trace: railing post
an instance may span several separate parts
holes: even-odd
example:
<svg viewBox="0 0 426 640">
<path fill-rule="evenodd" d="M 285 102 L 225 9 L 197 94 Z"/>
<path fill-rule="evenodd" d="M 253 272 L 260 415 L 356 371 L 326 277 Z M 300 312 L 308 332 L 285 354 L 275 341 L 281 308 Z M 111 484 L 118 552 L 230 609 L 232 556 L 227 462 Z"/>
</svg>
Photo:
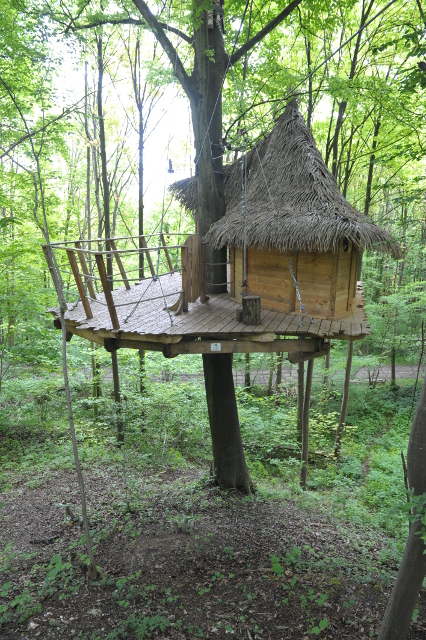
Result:
<svg viewBox="0 0 426 640">
<path fill-rule="evenodd" d="M 170 257 L 169 252 L 167 248 L 164 236 L 164 234 L 161 234 L 161 241 L 164 248 L 164 250 L 166 258 L 170 271 L 172 272 L 174 271 L 172 262 Z"/>
<path fill-rule="evenodd" d="M 104 293 L 113 328 L 115 330 L 119 329 L 119 323 L 117 315 L 115 306 L 114 305 L 112 293 L 108 282 L 106 269 L 102 253 L 96 253 L 95 256 L 98 270 Z"/>
<path fill-rule="evenodd" d="M 200 263 L 201 271 L 201 283 L 200 300 L 203 304 L 207 301 L 206 288 L 206 244 L 201 242 L 201 265 Z"/>
<path fill-rule="evenodd" d="M 85 258 L 84 253 L 81 249 L 82 249 L 81 242 L 77 241 L 75 244 L 76 249 L 79 249 L 78 254 L 79 260 L 90 296 L 91 298 L 96 299 L 96 295 L 90 275 L 88 270 L 87 265 Z"/>
<path fill-rule="evenodd" d="M 126 289 L 129 290 L 131 288 L 125 271 L 119 254 L 114 240 L 110 238 L 110 245 L 118 267 Z"/>
<path fill-rule="evenodd" d="M 184 245 L 181 249 L 181 254 L 182 276 L 182 288 L 183 292 L 182 297 L 183 295 L 182 302 L 182 312 L 188 312 L 188 274 L 187 270 L 188 260 L 188 246 Z"/>
<path fill-rule="evenodd" d="M 146 255 L 152 278 L 153 277 L 155 276 L 155 270 L 152 261 L 149 251 L 147 251 L 143 253 L 147 254 Z M 141 236 L 141 243 L 144 249 L 148 248 L 145 236 Z"/>
<path fill-rule="evenodd" d="M 87 319 L 93 318 L 93 316 L 90 305 L 89 301 L 87 298 L 85 288 L 79 272 L 74 250 L 70 249 L 66 249 L 67 254 L 70 264 L 72 272 L 74 276 L 77 287 L 79 294 Z"/>
</svg>

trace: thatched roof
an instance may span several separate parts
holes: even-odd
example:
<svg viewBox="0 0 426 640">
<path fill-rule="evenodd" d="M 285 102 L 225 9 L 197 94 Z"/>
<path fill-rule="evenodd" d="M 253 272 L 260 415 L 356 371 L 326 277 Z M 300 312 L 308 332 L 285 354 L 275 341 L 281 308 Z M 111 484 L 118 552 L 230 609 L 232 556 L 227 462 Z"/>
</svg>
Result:
<svg viewBox="0 0 426 640">
<path fill-rule="evenodd" d="M 270 134 L 247 153 L 246 220 L 244 218 L 242 205 L 241 164 L 240 159 L 226 169 L 225 184 L 226 214 L 222 219 L 212 225 L 205 240 L 218 248 L 226 244 L 232 246 L 255 245 L 259 247 L 276 247 L 282 250 L 304 250 L 324 252 L 332 245 L 335 250 L 341 239 L 345 237 L 358 247 L 388 252 L 396 258 L 400 257 L 400 248 L 391 235 L 352 207 L 340 192 L 335 178 L 326 167 L 314 139 L 294 101 L 287 106 Z M 170 188 L 185 207 L 195 213 L 198 205 L 197 177 L 174 183 Z M 267 188 L 261 165 L 268 183 Z"/>
</svg>

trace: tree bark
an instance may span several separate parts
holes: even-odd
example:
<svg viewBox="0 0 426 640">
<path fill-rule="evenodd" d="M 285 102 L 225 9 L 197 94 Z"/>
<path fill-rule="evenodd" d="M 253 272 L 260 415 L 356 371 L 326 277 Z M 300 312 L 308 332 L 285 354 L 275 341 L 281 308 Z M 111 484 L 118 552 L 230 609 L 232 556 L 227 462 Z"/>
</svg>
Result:
<svg viewBox="0 0 426 640">
<path fill-rule="evenodd" d="M 348 343 L 347 359 L 346 363 L 344 384 L 340 416 L 335 442 L 335 448 L 334 455 L 338 458 L 340 454 L 341 443 L 343 435 L 344 426 L 346 422 L 347 411 L 349 396 L 349 391 L 351 370 L 354 346 L 354 341 L 350 340 Z"/>
<path fill-rule="evenodd" d="M 234 488 L 246 493 L 251 493 L 251 482 L 244 455 L 240 431 L 232 370 L 233 354 L 216 354 L 212 355 L 203 355 L 203 363 L 206 393 L 213 450 L 215 476 L 219 485 L 224 488 Z"/>
<path fill-rule="evenodd" d="M 377 640 L 404 640 L 408 633 L 411 619 L 426 573 L 426 564 L 425 545 L 422 539 L 416 533 L 421 527 L 418 521 L 412 525 L 397 577 L 389 600 Z M 423 495 L 426 491 L 426 467 L 424 463 L 426 451 L 426 377 L 413 421 L 408 446 L 407 462 L 409 487 L 414 490 L 414 495 Z"/>
<path fill-rule="evenodd" d="M 302 489 L 306 491 L 307 477 L 307 470 L 309 450 L 309 423 L 310 401 L 313 373 L 314 359 L 308 361 L 306 380 L 306 385 L 303 406 L 303 419 L 302 442 L 301 464 L 300 477 L 300 484 Z"/>
<path fill-rule="evenodd" d="M 246 353 L 245 356 L 245 367 L 244 372 L 245 388 L 250 388 L 251 386 L 250 371 L 250 353 Z"/>
<path fill-rule="evenodd" d="M 302 444 L 303 422 L 304 391 L 304 362 L 298 362 L 298 376 L 297 399 L 297 438 L 299 443 Z"/>
</svg>

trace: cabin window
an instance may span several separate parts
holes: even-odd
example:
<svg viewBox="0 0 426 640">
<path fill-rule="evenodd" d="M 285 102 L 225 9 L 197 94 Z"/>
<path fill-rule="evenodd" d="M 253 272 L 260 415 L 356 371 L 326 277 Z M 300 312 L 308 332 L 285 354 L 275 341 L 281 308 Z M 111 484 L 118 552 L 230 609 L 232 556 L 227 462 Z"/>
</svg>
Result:
<svg viewBox="0 0 426 640">
<path fill-rule="evenodd" d="M 349 241 L 345 236 L 343 239 L 343 251 L 346 252 L 348 251 L 349 247 Z"/>
</svg>

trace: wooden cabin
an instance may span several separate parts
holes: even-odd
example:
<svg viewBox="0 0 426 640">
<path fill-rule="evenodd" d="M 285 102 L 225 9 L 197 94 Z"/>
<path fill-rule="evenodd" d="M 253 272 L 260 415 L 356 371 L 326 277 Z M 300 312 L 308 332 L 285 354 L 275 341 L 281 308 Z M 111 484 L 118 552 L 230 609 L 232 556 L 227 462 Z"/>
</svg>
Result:
<svg viewBox="0 0 426 640">
<path fill-rule="evenodd" d="M 275 248 L 267 249 L 258 249 L 250 246 L 246 251 L 247 287 L 242 286 L 244 279 L 244 249 L 237 247 L 230 247 L 230 296 L 240 303 L 245 292 L 260 296 L 262 308 L 286 313 L 299 312 L 299 303 L 289 265 L 290 261 L 303 304 L 311 316 L 333 319 L 351 314 L 357 290 L 357 282 L 358 250 L 344 239 L 339 244 L 338 251 L 329 250 L 325 252 L 294 251 L 286 253 Z"/>
<path fill-rule="evenodd" d="M 239 302 L 245 294 L 260 295 L 262 309 L 291 313 L 299 311 L 299 295 L 306 310 L 311 316 L 333 319 L 346 317 L 352 313 L 357 289 L 358 258 L 362 249 L 384 251 L 400 258 L 400 249 L 389 233 L 352 207 L 340 192 L 335 178 L 327 168 L 295 101 L 288 106 L 270 134 L 245 156 L 226 169 L 225 185 L 226 215 L 212 226 L 205 240 L 217 248 L 226 245 L 229 249 L 230 274 L 230 296 Z M 185 202 L 182 189 L 178 196 Z"/>
</svg>

